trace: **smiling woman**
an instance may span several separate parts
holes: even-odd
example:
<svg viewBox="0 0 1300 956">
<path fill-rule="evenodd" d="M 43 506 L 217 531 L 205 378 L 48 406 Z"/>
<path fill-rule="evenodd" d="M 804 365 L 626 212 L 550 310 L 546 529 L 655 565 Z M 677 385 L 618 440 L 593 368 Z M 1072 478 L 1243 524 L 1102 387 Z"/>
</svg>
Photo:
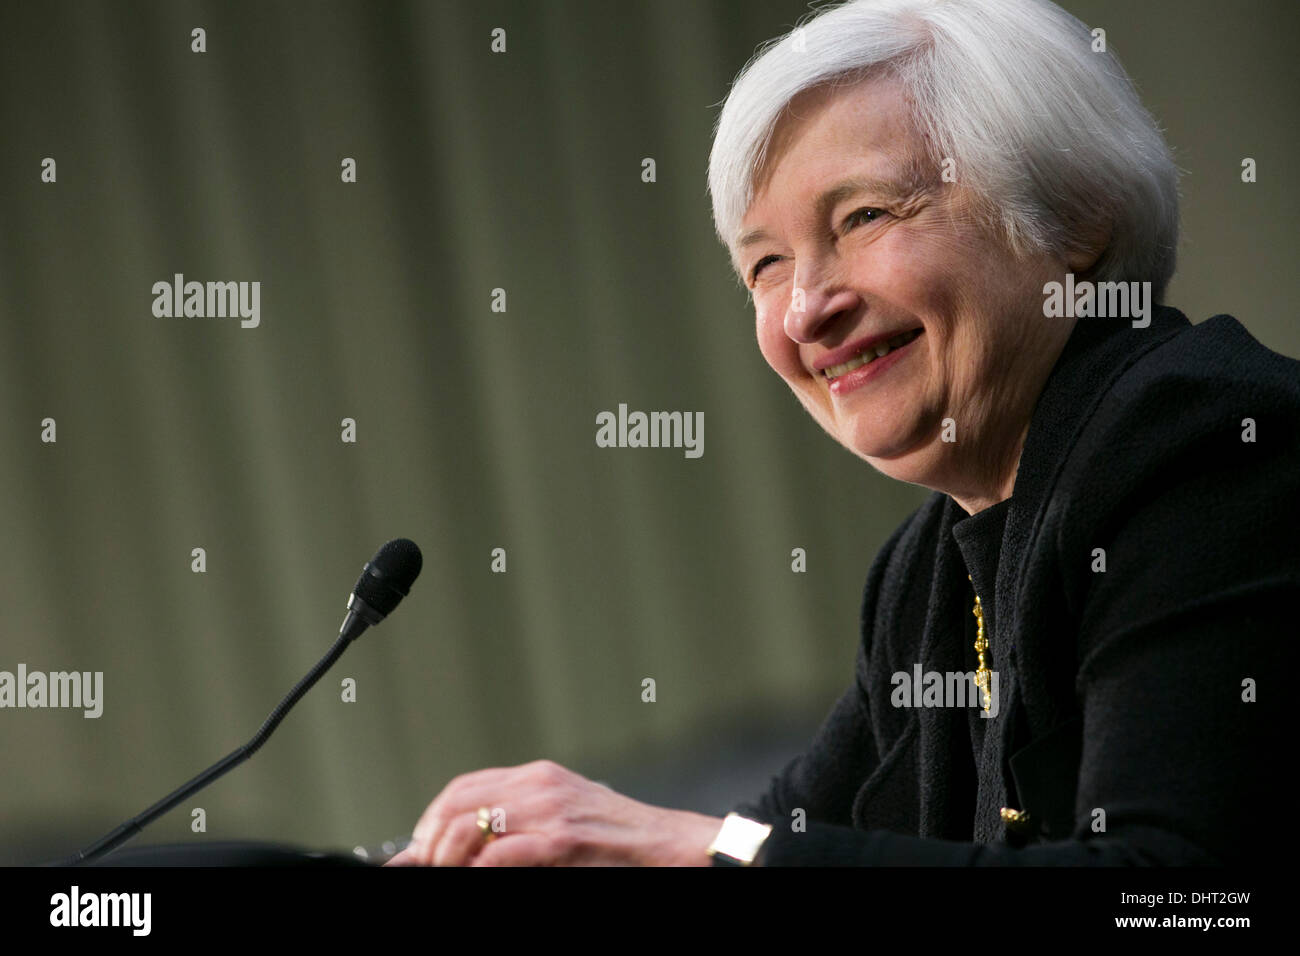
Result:
<svg viewBox="0 0 1300 956">
<path fill-rule="evenodd" d="M 757 261 L 748 269 L 763 356 L 828 433 L 888 476 L 947 490 L 972 514 L 1007 496 L 1029 412 L 1071 328 L 1067 322 L 1042 322 L 1040 289 L 1068 266 L 1051 251 L 1018 254 L 974 212 L 981 203 L 961 182 L 943 183 L 938 159 L 929 178 L 921 174 L 924 139 L 910 119 L 904 89 L 896 79 L 870 77 L 851 85 L 822 85 L 797 95 L 777 122 L 765 165 L 755 173 L 755 195 L 741 225 L 749 244 L 736 258 Z M 1078 253 L 1069 268 L 1082 272 L 1099 257 L 1096 248 Z M 954 441 L 933 441 L 949 417 Z"/>
<path fill-rule="evenodd" d="M 708 172 L 716 227 L 752 297 L 761 354 L 829 436 L 887 476 L 932 489 L 932 496 L 892 534 L 867 573 L 856 673 L 805 753 L 790 763 L 760 796 L 723 820 L 645 806 L 546 762 L 458 777 L 428 808 L 399 863 L 1168 864 L 1242 862 L 1266 853 L 1272 826 L 1266 815 L 1240 811 L 1270 800 L 1268 735 L 1280 724 L 1275 687 L 1256 697 L 1257 682 L 1286 671 L 1281 651 L 1300 600 L 1300 555 L 1290 536 L 1300 517 L 1300 363 L 1269 352 L 1229 315 L 1195 325 L 1161 301 L 1174 269 L 1178 227 L 1176 167 L 1120 65 L 1083 24 L 1046 0 L 859 0 L 819 11 L 791 35 L 768 44 L 737 78 L 720 116 Z M 1046 295 L 1080 281 L 1149 283 L 1156 308 L 1140 322 L 1047 308 Z M 503 804 L 511 814 L 504 840 L 476 824 L 481 810 Z M 915 674 L 916 694 L 891 694 Z"/>
</svg>

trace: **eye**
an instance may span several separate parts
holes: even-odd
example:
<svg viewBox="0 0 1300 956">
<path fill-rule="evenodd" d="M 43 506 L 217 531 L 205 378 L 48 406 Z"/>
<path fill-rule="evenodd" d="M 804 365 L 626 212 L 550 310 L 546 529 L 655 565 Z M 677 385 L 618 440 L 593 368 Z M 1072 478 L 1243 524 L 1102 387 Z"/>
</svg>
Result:
<svg viewBox="0 0 1300 956">
<path fill-rule="evenodd" d="M 872 207 L 864 207 L 851 213 L 843 219 L 842 231 L 846 233 L 864 222 L 874 222 L 889 214 L 883 210 Z M 780 260 L 781 256 L 775 254 L 762 257 L 752 269 L 749 278 L 751 284 L 756 281 L 759 274 L 767 265 Z"/>
<path fill-rule="evenodd" d="M 866 207 L 854 211 L 844 219 L 842 228 L 845 233 L 863 222 L 873 222 L 888 214 L 881 210 L 876 208 Z"/>
<path fill-rule="evenodd" d="M 752 269 L 750 277 L 751 282 L 755 281 L 761 270 L 773 262 L 779 261 L 781 257 L 777 255 L 768 255 L 759 260 Z"/>
</svg>

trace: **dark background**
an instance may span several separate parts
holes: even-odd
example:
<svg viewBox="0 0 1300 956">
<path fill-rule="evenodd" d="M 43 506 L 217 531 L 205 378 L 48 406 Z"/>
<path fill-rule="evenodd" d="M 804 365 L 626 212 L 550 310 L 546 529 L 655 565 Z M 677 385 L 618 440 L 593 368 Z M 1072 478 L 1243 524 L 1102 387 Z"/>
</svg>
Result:
<svg viewBox="0 0 1300 956">
<path fill-rule="evenodd" d="M 104 716 L 92 721 L 70 710 L 0 710 L 0 863 L 62 855 L 139 810 L 248 738 L 285 691 L 329 646 L 360 567 L 387 538 L 409 536 L 424 548 L 425 571 L 396 615 L 353 647 L 252 762 L 156 823 L 145 842 L 258 838 L 345 849 L 408 832 L 426 803 L 458 772 L 549 757 L 644 800 L 716 813 L 749 796 L 807 739 L 852 675 L 860 587 L 873 552 L 926 492 L 885 479 L 824 436 L 758 354 L 747 299 L 713 234 L 704 178 L 713 124 L 731 80 L 760 42 L 788 30 L 809 8 L 795 2 L 168 3 L 8 2 L 0 10 L 0 595 L 0 669 L 104 671 Z M 1230 311 L 1270 348 L 1300 356 L 1290 288 L 1296 262 L 1297 4 L 1066 0 L 1067 9 L 1106 32 L 1185 169 L 1181 264 L 1167 299 L 1195 320 Z M 152 284 L 179 272 L 194 280 L 262 281 L 261 327 L 243 330 L 235 319 L 154 318 Z M 595 447 L 595 415 L 618 408 L 704 412 L 704 454 Z M 190 833 L 191 808 L 207 810 L 207 835 Z M 357 159 L 358 183 L 340 182 L 342 158 Z M 1257 159 L 1259 182 L 1239 181 L 1245 156 Z M 207 53 L 190 52 L 193 27 L 207 29 Z M 57 444 L 40 442 L 43 418 L 57 419 Z M 44 157 L 57 160 L 57 184 L 39 181 Z M 507 53 L 490 52 L 492 28 L 507 30 Z M 342 418 L 357 420 L 357 443 L 340 442 Z M 793 547 L 807 549 L 807 573 L 791 573 Z M 340 701 L 342 678 L 357 680 L 357 703 Z M 495 547 L 507 549 L 507 573 L 489 571 Z M 206 549 L 207 573 L 191 572 L 192 548 Z M 657 182 L 641 182 L 642 158 L 656 159 Z M 491 311 L 492 289 L 506 289 L 507 312 Z M 641 701 L 643 678 L 657 681 L 657 701 Z"/>
</svg>

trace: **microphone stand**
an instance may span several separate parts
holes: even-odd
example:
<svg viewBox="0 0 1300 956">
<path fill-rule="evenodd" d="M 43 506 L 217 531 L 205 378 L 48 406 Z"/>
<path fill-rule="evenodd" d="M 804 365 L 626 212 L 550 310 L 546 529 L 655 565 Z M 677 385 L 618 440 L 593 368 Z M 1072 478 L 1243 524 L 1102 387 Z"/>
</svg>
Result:
<svg viewBox="0 0 1300 956">
<path fill-rule="evenodd" d="M 87 863 L 108 853 L 140 832 L 148 824 L 249 758 L 260 749 L 288 712 L 338 659 L 347 647 L 372 622 L 364 619 L 376 615 L 354 595 L 349 604 L 349 613 L 334 644 L 323 658 L 308 672 L 276 707 L 249 741 L 138 815 L 71 857 L 50 865 L 73 866 Z"/>
</svg>

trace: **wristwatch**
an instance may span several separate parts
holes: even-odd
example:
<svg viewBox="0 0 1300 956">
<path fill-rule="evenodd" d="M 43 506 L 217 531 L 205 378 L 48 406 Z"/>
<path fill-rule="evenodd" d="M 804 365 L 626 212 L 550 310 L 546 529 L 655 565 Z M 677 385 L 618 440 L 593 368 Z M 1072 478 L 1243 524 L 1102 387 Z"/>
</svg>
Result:
<svg viewBox="0 0 1300 956">
<path fill-rule="evenodd" d="M 723 825 L 707 851 L 714 866 L 747 866 L 753 863 L 766 839 L 772 831 L 772 827 L 732 812 L 725 817 Z"/>
</svg>

